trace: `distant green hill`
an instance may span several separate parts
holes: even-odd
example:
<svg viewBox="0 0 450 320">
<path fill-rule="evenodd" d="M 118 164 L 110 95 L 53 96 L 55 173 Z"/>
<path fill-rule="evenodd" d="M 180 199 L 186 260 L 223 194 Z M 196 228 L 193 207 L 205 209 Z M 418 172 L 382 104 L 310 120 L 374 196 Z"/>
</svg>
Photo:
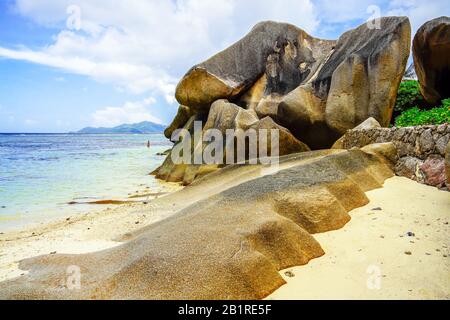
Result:
<svg viewBox="0 0 450 320">
<path fill-rule="evenodd" d="M 146 121 L 134 124 L 125 124 L 110 128 L 101 127 L 97 128 L 93 127 L 86 127 L 74 133 L 78 134 L 141 134 L 158 133 L 162 133 L 166 126 Z"/>
</svg>

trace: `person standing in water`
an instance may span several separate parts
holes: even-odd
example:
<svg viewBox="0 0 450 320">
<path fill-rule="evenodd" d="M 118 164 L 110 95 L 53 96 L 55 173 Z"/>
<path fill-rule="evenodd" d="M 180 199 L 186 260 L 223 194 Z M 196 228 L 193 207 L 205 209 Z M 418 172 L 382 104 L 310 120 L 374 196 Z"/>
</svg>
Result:
<svg viewBox="0 0 450 320">
<path fill-rule="evenodd" d="M 150 148 L 150 141 L 148 140 L 147 144 L 147 148 Z"/>
</svg>

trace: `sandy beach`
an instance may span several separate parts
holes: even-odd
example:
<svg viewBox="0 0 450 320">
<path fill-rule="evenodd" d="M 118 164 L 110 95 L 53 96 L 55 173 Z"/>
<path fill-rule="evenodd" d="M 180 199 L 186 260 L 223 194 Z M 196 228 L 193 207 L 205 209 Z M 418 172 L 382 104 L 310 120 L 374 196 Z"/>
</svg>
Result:
<svg viewBox="0 0 450 320">
<path fill-rule="evenodd" d="M 350 211 L 352 219 L 345 227 L 340 230 L 314 235 L 326 253 L 323 257 L 310 261 L 308 265 L 287 269 L 280 272 L 287 283 L 268 297 L 268 299 L 450 299 L 450 241 L 449 237 L 450 207 L 450 194 L 432 187 L 422 185 L 405 178 L 394 177 L 386 181 L 383 188 L 370 191 L 366 193 L 370 201 L 369 205 Z"/>
<path fill-rule="evenodd" d="M 340 230 L 314 235 L 326 253 L 323 257 L 311 260 L 307 265 L 287 269 L 279 272 L 288 283 L 269 295 L 269 299 L 450 299 L 449 221 L 450 193 L 416 183 L 406 178 L 394 177 L 385 182 L 384 187 L 367 193 L 370 203 L 351 212 L 351 221 Z M 17 267 L 20 260 L 46 254 L 64 253 L 75 254 L 93 252 L 117 246 L 138 234 L 139 230 L 171 216 L 183 208 L 212 194 L 220 188 L 211 181 L 208 186 L 209 192 L 200 193 L 195 185 L 145 204 L 127 204 L 99 212 L 77 216 L 15 232 L 7 232 L 0 235 L 0 282 L 27 273 Z"/>
<path fill-rule="evenodd" d="M 23 259 L 51 253 L 57 253 L 78 254 L 99 251 L 122 244 L 118 239 L 143 227 L 156 222 L 176 212 L 180 209 L 176 204 L 165 200 L 162 196 L 158 198 L 146 197 L 146 204 L 141 203 L 130 203 L 118 206 L 111 205 L 102 210 L 95 209 L 91 212 L 83 214 L 78 214 L 49 222 L 45 222 L 38 225 L 32 225 L 19 230 L 0 232 L 0 281 L 16 277 L 27 273 L 18 269 L 18 262 Z M 182 189 L 181 185 L 165 183 L 164 188 L 169 193 Z"/>
</svg>

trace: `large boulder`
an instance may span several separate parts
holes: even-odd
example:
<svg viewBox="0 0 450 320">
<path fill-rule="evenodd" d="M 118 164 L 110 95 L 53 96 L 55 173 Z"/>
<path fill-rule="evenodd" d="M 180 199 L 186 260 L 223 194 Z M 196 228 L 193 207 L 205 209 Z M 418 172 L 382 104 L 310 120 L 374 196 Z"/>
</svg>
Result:
<svg viewBox="0 0 450 320">
<path fill-rule="evenodd" d="M 439 104 L 441 100 L 450 97 L 450 17 L 441 17 L 436 19 L 426 22 L 417 32 L 414 38 L 413 45 L 413 52 L 415 68 L 420 85 L 421 92 L 427 102 L 434 105 Z"/>
<path fill-rule="evenodd" d="M 171 139 L 171 137 L 174 131 L 178 129 L 183 128 L 186 123 L 187 123 L 189 119 L 193 114 L 192 110 L 188 107 L 186 106 L 180 105 L 176 115 L 171 124 L 165 129 L 164 134 L 166 138 Z"/>
<path fill-rule="evenodd" d="M 212 104 L 207 121 L 203 129 L 203 134 L 206 134 L 208 129 L 218 129 L 226 139 L 226 130 L 231 129 L 235 130 L 232 141 L 228 141 L 224 138 L 224 159 L 231 145 L 233 153 L 236 156 L 238 145 L 237 140 L 244 139 L 250 129 L 255 133 L 256 144 L 258 147 L 258 156 L 261 151 L 266 155 L 272 155 L 272 144 L 271 146 L 272 137 L 271 130 L 277 130 L 279 139 L 278 140 L 279 155 L 281 156 L 293 153 L 311 151 L 308 146 L 294 137 L 289 130 L 281 126 L 268 116 L 259 120 L 253 110 L 246 110 L 224 99 L 220 99 Z M 263 151 L 264 146 L 260 145 L 258 141 L 262 139 L 261 135 L 265 135 L 267 144 L 267 148 Z M 240 146 L 250 148 L 247 143 Z M 248 159 L 248 150 L 244 150 L 246 153 Z"/>
<path fill-rule="evenodd" d="M 279 125 L 269 117 L 265 117 L 251 126 L 250 129 L 254 129 L 257 133 L 258 140 L 261 134 L 266 132 L 260 130 L 267 130 L 267 143 L 268 141 L 267 150 L 268 154 L 272 154 L 271 137 L 271 130 L 278 130 L 279 144 L 279 156 L 287 155 L 293 153 L 297 153 L 310 151 L 310 148 L 304 143 L 295 138 L 289 130 Z"/>
<path fill-rule="evenodd" d="M 351 130 L 368 130 L 377 128 L 381 128 L 381 126 L 377 120 L 371 117 L 370 117 L 354 128 Z M 344 135 L 333 144 L 332 149 L 344 149 L 344 141 L 346 137 L 345 133 Z"/>
<path fill-rule="evenodd" d="M 265 94 L 276 93 L 285 94 L 297 87 L 301 82 L 313 76 L 321 62 L 331 50 L 336 42 L 313 38 L 302 30 L 290 24 L 267 21 L 258 24 L 241 40 L 206 61 L 191 68 L 176 87 L 176 98 L 182 104 L 199 109 L 208 108 L 215 101 L 222 98 L 231 99 L 236 98 L 251 88 L 260 77 L 265 74 L 263 89 Z"/>
<path fill-rule="evenodd" d="M 264 174 L 263 166 L 232 166 L 223 171 L 212 173 L 213 178 L 200 180 L 184 190 L 159 200 L 170 208 L 173 202 L 188 197 L 214 193 L 161 221 L 127 236 L 128 241 L 118 246 L 99 252 L 77 255 L 59 254 L 45 255 L 20 262 L 20 269 L 25 271 L 23 276 L 0 283 L 0 299 L 205 299 L 262 299 L 285 283 L 278 271 L 288 267 L 306 264 L 312 259 L 322 256 L 324 252 L 319 243 L 310 233 L 322 232 L 339 229 L 351 219 L 348 212 L 369 202 L 364 192 L 376 188 L 380 188 L 385 180 L 393 175 L 392 171 L 376 157 L 358 150 L 329 150 L 304 153 L 283 158 L 278 171 Z M 77 265 L 82 271 L 82 285 L 77 291 L 67 286 L 67 266 Z"/>
<path fill-rule="evenodd" d="M 410 50 L 410 39 L 411 27 L 407 17 L 387 17 L 380 20 L 381 28 L 377 29 L 369 29 L 366 24 L 347 32 L 341 36 L 330 56 L 319 70 L 316 76 L 305 82 L 285 97 L 279 107 L 278 119 L 300 139 L 304 141 L 313 148 L 330 147 L 336 139 L 369 117 L 373 117 L 383 126 L 387 126 L 391 119 L 399 85 L 405 70 Z"/>
<path fill-rule="evenodd" d="M 191 116 L 207 120 L 203 130 L 217 128 L 223 133 L 228 129 L 247 129 L 262 126 L 280 129 L 280 154 L 328 148 L 348 130 L 372 117 L 383 126 L 387 126 L 390 121 L 398 87 L 404 73 L 410 49 L 410 25 L 407 17 L 380 18 L 380 29 L 371 29 L 365 24 L 342 35 L 338 41 L 317 39 L 293 25 L 268 21 L 259 23 L 243 38 L 228 48 L 190 69 L 177 86 L 176 97 L 182 106 L 173 122 L 166 131 L 166 136 L 184 125 Z M 186 170 L 177 166 L 177 171 L 169 175 L 179 179 Z"/>
</svg>

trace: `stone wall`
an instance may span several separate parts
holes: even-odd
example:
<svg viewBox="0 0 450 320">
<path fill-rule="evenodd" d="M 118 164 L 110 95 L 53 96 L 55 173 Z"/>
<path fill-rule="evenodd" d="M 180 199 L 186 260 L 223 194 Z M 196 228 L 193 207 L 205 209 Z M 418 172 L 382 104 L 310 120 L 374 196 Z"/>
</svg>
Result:
<svg viewBox="0 0 450 320">
<path fill-rule="evenodd" d="M 356 130 L 349 130 L 344 136 L 342 140 L 342 145 L 345 150 L 354 147 L 362 147 L 369 144 L 376 143 L 392 142 L 397 147 L 399 155 L 399 159 L 396 165 L 395 171 L 397 175 L 406 177 L 422 183 L 438 187 L 438 188 L 450 190 L 450 185 L 446 184 L 445 163 L 445 154 L 447 145 L 450 139 L 450 123 L 437 126 L 428 126 L 397 128 L 379 128 Z"/>
</svg>

